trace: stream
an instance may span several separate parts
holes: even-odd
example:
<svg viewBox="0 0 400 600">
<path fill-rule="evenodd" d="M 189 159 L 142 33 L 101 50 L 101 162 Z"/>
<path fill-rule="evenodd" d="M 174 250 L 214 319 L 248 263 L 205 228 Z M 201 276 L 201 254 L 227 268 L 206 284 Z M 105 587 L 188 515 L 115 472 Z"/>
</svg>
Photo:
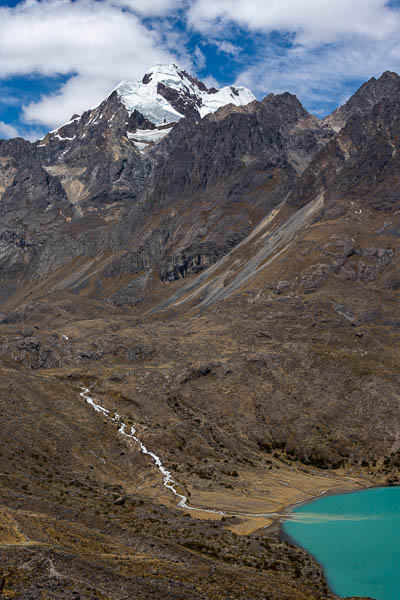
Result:
<svg viewBox="0 0 400 600">
<path fill-rule="evenodd" d="M 267 518 L 278 517 L 287 517 L 288 515 L 276 513 L 240 513 L 226 512 L 211 508 L 202 508 L 191 506 L 188 502 L 187 496 L 181 494 L 177 491 L 178 483 L 164 466 L 160 457 L 146 447 L 137 435 L 135 426 L 130 427 L 123 422 L 121 416 L 117 413 L 113 413 L 96 402 L 90 395 L 90 390 L 87 388 L 82 388 L 80 395 L 96 411 L 117 425 L 117 430 L 119 434 L 134 441 L 139 447 L 142 453 L 149 456 L 158 470 L 162 475 L 164 487 L 171 491 L 178 500 L 177 507 L 190 510 L 215 514 L 222 516 L 251 517 L 263 517 Z"/>
</svg>

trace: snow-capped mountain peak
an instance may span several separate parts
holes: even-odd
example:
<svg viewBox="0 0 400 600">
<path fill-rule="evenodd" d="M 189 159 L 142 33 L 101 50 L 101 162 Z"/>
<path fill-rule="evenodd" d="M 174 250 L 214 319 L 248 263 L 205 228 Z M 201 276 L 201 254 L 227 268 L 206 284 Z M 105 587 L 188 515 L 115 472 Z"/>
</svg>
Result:
<svg viewBox="0 0 400 600">
<path fill-rule="evenodd" d="M 156 125 L 175 122 L 186 116 L 199 119 L 225 105 L 231 103 L 239 106 L 252 102 L 255 98 L 251 91 L 243 87 L 227 86 L 217 90 L 213 88 L 208 89 L 203 83 L 190 75 L 174 63 L 166 64 L 157 63 L 139 82 L 127 81 L 121 82 L 115 90 L 129 112 L 136 110 Z"/>
<path fill-rule="evenodd" d="M 45 136 L 37 145 L 51 151 L 51 155 L 57 156 L 61 162 L 69 159 L 71 149 L 81 140 L 88 142 L 95 135 L 105 135 L 106 131 L 119 129 L 120 134 L 127 136 L 139 151 L 145 152 L 169 133 L 176 122 L 185 117 L 198 121 L 206 115 L 228 104 L 240 106 L 256 100 L 251 91 L 243 87 L 227 86 L 220 89 L 210 88 L 174 63 L 166 64 L 158 63 L 146 73 L 141 81 L 123 80 L 101 104 L 79 116 L 75 115 L 70 121 Z"/>
</svg>

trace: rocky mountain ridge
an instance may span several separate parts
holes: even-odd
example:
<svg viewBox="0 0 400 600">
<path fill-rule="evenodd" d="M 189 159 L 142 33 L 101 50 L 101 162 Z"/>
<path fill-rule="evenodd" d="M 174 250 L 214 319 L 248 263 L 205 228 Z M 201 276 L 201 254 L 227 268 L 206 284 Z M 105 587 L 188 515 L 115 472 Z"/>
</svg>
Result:
<svg viewBox="0 0 400 600">
<path fill-rule="evenodd" d="M 147 278 L 154 269 L 162 281 L 175 280 L 204 268 L 213 263 L 243 239 L 255 224 L 288 195 L 294 184 L 315 155 L 335 135 L 328 118 L 321 122 L 307 113 L 296 99 L 288 94 L 267 96 L 262 102 L 244 103 L 253 98 L 250 92 L 238 89 L 210 90 L 175 65 L 157 65 L 137 85 L 122 83 L 102 104 L 51 133 L 35 145 L 38 161 L 47 173 L 61 184 L 64 207 L 59 213 L 63 249 L 55 250 L 58 241 L 41 232 L 40 246 L 29 240 L 28 248 L 35 247 L 36 274 L 42 278 L 77 256 L 98 257 L 100 248 L 118 254 L 115 262 L 107 263 L 107 274 L 134 277 L 141 272 Z M 361 113 L 390 88 L 395 95 L 397 80 L 393 74 L 385 74 L 377 83 L 372 80 L 356 94 L 346 113 Z M 24 271 L 30 261 L 29 250 L 10 244 L 8 262 L 20 264 Z M 146 111 L 152 105 L 163 109 L 170 105 L 170 118 L 181 122 L 155 123 L 158 119 Z M 7 226 L 3 239 L 19 239 L 21 228 Z M 197 223 L 198 242 L 188 227 L 188 218 Z M 222 108 L 213 113 L 218 103 L 228 100 L 240 105 Z M 205 238 L 200 224 L 206 215 L 211 224 Z M 141 101 L 147 109 L 141 108 L 139 96 L 144 87 L 150 89 Z M 14 182 L 13 194 L 25 195 Z M 182 212 L 182 198 L 188 198 L 188 207 Z M 166 99 L 165 85 L 171 89 L 170 101 Z M 24 225 L 25 236 L 32 236 L 29 226 Z M 54 252 L 61 257 L 56 260 L 47 260 Z M 198 121 L 202 112 L 210 112 L 209 116 Z"/>
<path fill-rule="evenodd" d="M 383 99 L 396 98 L 399 92 L 400 79 L 397 73 L 386 71 L 377 79 L 374 77 L 363 84 L 360 88 L 344 105 L 337 108 L 334 112 L 323 119 L 323 121 L 330 125 L 337 133 L 344 126 L 349 118 L 354 115 L 363 115 L 367 113 L 379 102 Z"/>
<path fill-rule="evenodd" d="M 310 116 L 295 98 L 288 95 L 270 96 L 262 104 L 254 101 L 247 105 L 220 109 L 216 121 L 210 116 L 198 122 L 191 111 L 171 129 L 170 124 L 157 126 L 131 105 L 129 116 L 117 89 L 98 107 L 51 133 L 35 145 L 42 168 L 61 183 L 68 206 L 62 213 L 65 217 L 61 236 L 63 249 L 55 250 L 56 240 L 48 239 L 48 249 L 35 247 L 35 258 L 43 265 L 36 270 L 40 279 L 77 255 L 99 256 L 99 247 L 118 254 L 114 268 L 107 262 L 107 273 L 135 277 L 138 272 L 156 270 L 161 280 L 173 280 L 206 267 L 240 241 L 250 231 L 252 224 L 285 195 L 295 179 L 318 149 L 332 134 L 331 129 Z M 186 228 L 187 216 L 183 223 L 173 208 L 174 202 L 180 204 L 180 194 L 187 197 L 208 195 L 208 203 L 216 195 L 225 198 L 232 209 L 227 212 L 216 204 L 210 212 L 206 204 L 196 202 L 199 214 L 196 218 L 202 220 L 205 213 L 219 225 L 210 229 L 210 239 L 198 244 L 191 233 L 182 235 L 182 228 Z M 252 98 L 251 94 L 240 90 L 219 93 L 211 91 L 174 66 L 172 75 L 179 78 L 179 86 L 174 80 L 170 85 L 187 95 L 187 106 L 194 97 L 186 93 L 189 85 L 200 91 L 195 103 L 204 111 L 214 110 L 221 98 L 240 104 Z M 146 75 L 140 88 L 151 85 L 153 76 L 158 89 L 161 80 L 166 81 L 162 68 L 158 67 Z M 256 197 L 248 206 L 240 200 L 246 187 Z M 48 261 L 47 256 L 55 252 L 61 259 Z M 203 97 L 210 95 L 217 100 L 207 104 Z M 138 152 L 137 143 L 152 146 Z M 265 136 L 269 136 L 270 144 L 263 151 Z M 245 133 L 249 128 L 255 133 L 247 139 Z M 263 186 L 269 186 L 271 193 L 263 194 Z M 241 170 L 240 181 L 236 181 L 239 166 Z M 215 159 L 224 153 L 224 162 Z M 135 134 L 143 142 L 134 142 Z M 174 178 L 170 179 L 168 172 L 175 172 Z M 171 211 L 165 218 L 165 206 Z M 224 189 L 220 189 L 224 178 Z"/>
</svg>

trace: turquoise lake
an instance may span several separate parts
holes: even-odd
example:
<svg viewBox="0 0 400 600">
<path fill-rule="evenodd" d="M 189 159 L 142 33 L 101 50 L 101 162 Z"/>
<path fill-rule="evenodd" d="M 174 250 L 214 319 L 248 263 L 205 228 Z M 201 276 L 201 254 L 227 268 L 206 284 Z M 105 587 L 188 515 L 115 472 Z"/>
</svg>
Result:
<svg viewBox="0 0 400 600">
<path fill-rule="evenodd" d="M 285 522 L 283 526 L 284 533 L 290 536 L 295 543 L 309 551 L 323 567 L 330 587 L 338 596 L 367 596 L 380 600 L 399 600 L 400 596 L 400 487 L 389 487 L 365 490 L 357 492 L 323 497 L 294 509 L 293 514 L 295 520 Z"/>
</svg>

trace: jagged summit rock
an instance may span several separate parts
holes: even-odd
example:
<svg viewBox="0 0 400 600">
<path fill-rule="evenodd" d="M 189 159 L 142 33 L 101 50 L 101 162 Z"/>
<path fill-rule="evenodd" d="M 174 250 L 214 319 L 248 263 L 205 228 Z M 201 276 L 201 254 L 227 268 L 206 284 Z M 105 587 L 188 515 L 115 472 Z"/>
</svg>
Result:
<svg viewBox="0 0 400 600">
<path fill-rule="evenodd" d="M 346 123 L 350 116 L 355 115 L 363 115 L 367 113 L 380 101 L 384 98 L 394 98 L 400 94 L 400 78 L 398 74 L 390 71 L 386 71 L 377 79 L 373 77 L 363 84 L 351 97 L 344 105 L 336 109 L 332 114 L 327 116 L 323 121 L 332 127 L 335 131 L 339 131 Z"/>
</svg>

